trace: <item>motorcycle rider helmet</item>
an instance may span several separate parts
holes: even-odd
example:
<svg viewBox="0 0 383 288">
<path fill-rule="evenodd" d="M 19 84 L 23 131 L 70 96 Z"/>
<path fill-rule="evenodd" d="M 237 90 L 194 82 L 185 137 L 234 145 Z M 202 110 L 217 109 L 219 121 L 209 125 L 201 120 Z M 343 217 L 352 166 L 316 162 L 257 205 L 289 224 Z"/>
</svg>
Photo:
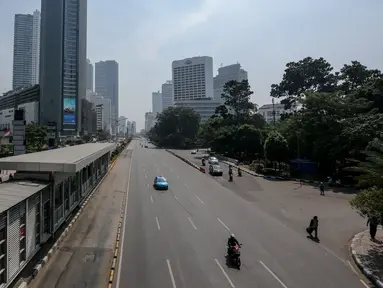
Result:
<svg viewBox="0 0 383 288">
<path fill-rule="evenodd" d="M 235 238 L 235 236 L 232 232 L 230 235 L 230 238 Z"/>
</svg>

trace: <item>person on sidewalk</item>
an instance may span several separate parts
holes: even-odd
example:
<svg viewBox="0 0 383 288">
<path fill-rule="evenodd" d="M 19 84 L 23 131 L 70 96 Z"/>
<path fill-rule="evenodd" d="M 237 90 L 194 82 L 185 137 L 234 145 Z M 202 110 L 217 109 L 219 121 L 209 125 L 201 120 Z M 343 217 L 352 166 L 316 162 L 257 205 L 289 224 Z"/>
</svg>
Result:
<svg viewBox="0 0 383 288">
<path fill-rule="evenodd" d="M 318 239 L 318 223 L 319 225 L 318 217 L 316 216 L 314 216 L 310 221 L 309 227 L 305 229 L 311 238 L 313 238 L 312 233 L 314 232 L 315 237 L 314 238 L 314 239 Z"/>
<path fill-rule="evenodd" d="M 320 191 L 320 195 L 324 195 L 322 196 L 326 195 L 324 193 L 324 183 L 322 182 L 320 182 L 319 187 Z"/>
<path fill-rule="evenodd" d="M 375 216 L 371 216 L 368 218 L 367 225 L 368 226 L 369 226 L 371 241 L 375 241 L 375 237 L 376 235 L 377 229 L 379 222 L 377 217 Z"/>
</svg>

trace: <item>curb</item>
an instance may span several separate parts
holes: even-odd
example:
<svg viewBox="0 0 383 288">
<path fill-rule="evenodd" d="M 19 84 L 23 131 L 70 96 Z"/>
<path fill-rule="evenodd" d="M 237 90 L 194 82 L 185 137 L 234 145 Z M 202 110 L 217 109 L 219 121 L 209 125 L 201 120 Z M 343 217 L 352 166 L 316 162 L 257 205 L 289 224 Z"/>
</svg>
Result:
<svg viewBox="0 0 383 288">
<path fill-rule="evenodd" d="M 183 161 L 189 165 L 196 169 L 202 173 L 204 173 L 199 169 L 201 168 L 197 165 L 193 163 L 189 160 L 185 158 L 184 158 L 177 154 L 167 149 L 164 150 L 176 157 Z"/>
<path fill-rule="evenodd" d="M 354 261 L 361 271 L 376 287 L 383 288 L 383 282 L 375 275 L 374 275 L 372 271 L 363 264 L 363 262 L 358 255 L 355 250 L 355 248 L 365 232 L 369 230 L 365 230 L 365 231 L 359 233 L 354 236 L 351 242 L 351 249 L 352 257 Z"/>
<path fill-rule="evenodd" d="M 101 185 L 112 169 L 121 153 L 110 165 L 108 169 L 104 176 L 101 179 L 98 184 L 94 187 L 92 192 L 81 202 L 80 207 L 77 213 L 56 241 L 45 257 L 39 261 L 40 263 L 35 266 L 32 273 L 32 276 L 25 280 L 21 282 L 17 288 L 27 288 L 33 279 L 35 279 L 43 267 L 47 264 L 54 254 L 54 253 L 59 247 L 59 246 L 81 215 L 81 213 L 85 208 L 89 201 L 98 190 L 99 186 Z"/>
</svg>

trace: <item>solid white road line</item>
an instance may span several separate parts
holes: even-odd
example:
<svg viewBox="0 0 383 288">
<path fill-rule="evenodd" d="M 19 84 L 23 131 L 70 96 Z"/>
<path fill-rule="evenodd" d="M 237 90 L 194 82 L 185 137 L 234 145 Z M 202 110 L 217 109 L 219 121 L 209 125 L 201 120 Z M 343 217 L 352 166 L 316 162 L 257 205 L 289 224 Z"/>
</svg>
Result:
<svg viewBox="0 0 383 288">
<path fill-rule="evenodd" d="M 128 199 L 130 183 L 131 179 L 131 171 L 134 153 L 134 149 L 130 160 L 130 164 L 127 187 L 126 193 L 124 217 L 123 224 L 121 239 L 121 246 L 118 264 L 117 277 L 116 288 L 119 288 L 120 282 L 121 273 L 122 269 L 122 260 L 123 256 L 124 242 L 126 222 L 127 217 Z"/>
<path fill-rule="evenodd" d="M 158 230 L 160 230 L 160 226 L 159 222 L 158 217 L 156 217 L 156 221 Z"/>
<path fill-rule="evenodd" d="M 235 288 L 235 286 L 226 272 L 217 259 L 214 259 L 216 263 L 225 277 L 226 279 L 229 283 L 232 288 Z"/>
<path fill-rule="evenodd" d="M 197 230 L 197 229 L 192 220 L 190 217 L 188 217 L 189 221 L 195 230 Z"/>
<path fill-rule="evenodd" d="M 225 230 L 226 228 L 229 232 L 230 230 L 226 224 L 219 218 L 216 219 L 225 227 Z"/>
<path fill-rule="evenodd" d="M 278 277 L 269 267 L 260 260 L 261 261 L 259 261 L 264 268 L 275 278 L 283 288 L 288 288 Z"/>
<path fill-rule="evenodd" d="M 357 275 L 359 275 L 355 269 L 352 265 L 350 261 L 348 259 L 347 261 L 350 268 L 353 272 L 354 273 Z"/>
<path fill-rule="evenodd" d="M 147 178 L 147 174 L 145 174 L 145 180 Z"/>
<path fill-rule="evenodd" d="M 176 285 L 174 277 L 170 263 L 170 262 L 168 259 L 166 260 L 170 276 L 172 284 L 172 287 L 175 288 L 176 288 Z"/>
<path fill-rule="evenodd" d="M 206 204 L 197 196 L 196 197 L 202 204 Z"/>
<path fill-rule="evenodd" d="M 153 198 L 154 197 L 150 196 L 151 202 L 154 203 Z"/>
<path fill-rule="evenodd" d="M 186 188 L 190 188 L 189 187 L 185 182 L 184 185 Z"/>
<path fill-rule="evenodd" d="M 370 286 L 369 286 L 361 279 L 360 278 L 361 283 L 367 288 L 370 288 Z"/>
</svg>

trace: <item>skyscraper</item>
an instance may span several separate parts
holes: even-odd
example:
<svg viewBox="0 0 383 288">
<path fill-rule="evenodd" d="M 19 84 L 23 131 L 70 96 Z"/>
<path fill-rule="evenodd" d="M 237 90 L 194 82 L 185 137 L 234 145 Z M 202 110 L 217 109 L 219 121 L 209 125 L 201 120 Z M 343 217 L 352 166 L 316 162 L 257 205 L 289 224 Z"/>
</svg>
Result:
<svg viewBox="0 0 383 288">
<path fill-rule="evenodd" d="M 157 92 L 153 92 L 152 95 L 152 111 L 155 117 L 157 116 L 157 114 L 162 112 L 163 111 L 162 106 L 162 95 L 159 91 Z"/>
<path fill-rule="evenodd" d="M 15 89 L 33 84 L 38 84 L 39 74 L 39 61 L 40 29 L 40 12 L 36 10 L 33 14 L 15 14 L 14 31 L 13 67 L 13 89 Z"/>
<path fill-rule="evenodd" d="M 102 61 L 95 63 L 95 92 L 100 95 L 107 99 L 111 99 L 112 111 L 111 119 L 112 127 L 112 134 L 117 134 L 117 122 L 119 114 L 119 70 L 118 63 L 112 59 L 107 61 Z"/>
<path fill-rule="evenodd" d="M 214 99 L 222 103 L 224 102 L 224 101 L 221 96 L 223 92 L 223 88 L 225 84 L 229 81 L 233 80 L 240 81 L 248 79 L 247 71 L 246 71 L 240 67 L 242 66 L 239 63 L 226 66 L 220 67 L 218 70 L 218 75 L 214 77 Z"/>
<path fill-rule="evenodd" d="M 200 56 L 198 57 L 194 57 L 181 60 L 173 61 L 172 66 L 173 90 L 174 102 L 186 100 L 192 100 L 204 98 L 213 98 L 213 58 L 206 56 Z"/>
<path fill-rule="evenodd" d="M 40 86 L 41 90 L 40 103 L 40 123 L 45 124 L 49 122 L 55 122 L 60 135 L 74 135 L 82 131 L 81 106 L 82 99 L 86 97 L 86 53 L 87 45 L 86 41 L 87 37 L 87 0 L 42 0 L 41 5 L 42 9 L 41 14 L 41 36 L 40 59 Z"/>
<path fill-rule="evenodd" d="M 90 60 L 88 58 L 87 61 L 87 85 L 86 89 L 92 91 L 93 91 L 94 87 L 93 89 L 94 69 L 94 68 Z"/>
<path fill-rule="evenodd" d="M 162 98 L 162 110 L 164 110 L 168 108 L 168 107 L 172 107 L 174 103 L 173 98 L 173 85 L 171 80 L 167 81 L 163 84 L 162 85 L 162 92 L 161 90 Z"/>
</svg>

